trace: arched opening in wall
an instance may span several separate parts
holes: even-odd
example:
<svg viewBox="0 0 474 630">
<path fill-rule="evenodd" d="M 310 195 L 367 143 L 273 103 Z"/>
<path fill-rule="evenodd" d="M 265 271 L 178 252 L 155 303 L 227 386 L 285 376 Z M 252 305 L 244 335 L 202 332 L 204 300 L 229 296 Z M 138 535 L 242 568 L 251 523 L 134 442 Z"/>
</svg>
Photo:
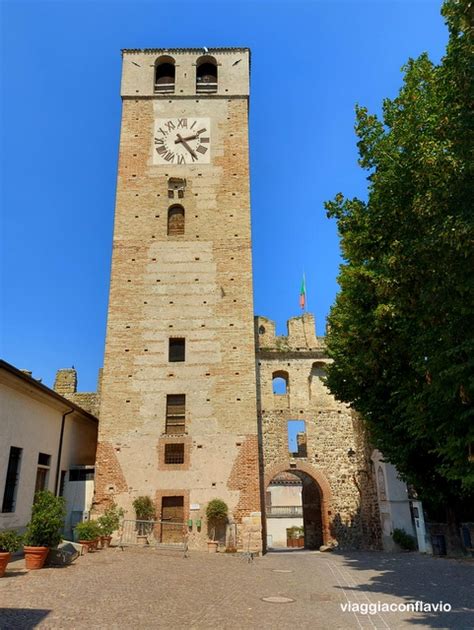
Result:
<svg viewBox="0 0 474 630">
<path fill-rule="evenodd" d="M 309 378 L 309 392 L 310 398 L 316 398 L 322 395 L 327 395 L 328 391 L 323 379 L 327 375 L 325 370 L 326 364 L 322 362 L 315 362 L 312 366 Z"/>
<path fill-rule="evenodd" d="M 287 395 L 289 392 L 289 376 L 288 372 L 282 371 L 277 371 L 272 374 L 272 380 L 273 394 L 278 395 Z"/>
<path fill-rule="evenodd" d="M 217 62 L 214 57 L 208 56 L 203 56 L 198 59 L 196 63 L 196 93 L 210 93 L 217 92 L 218 82 Z"/>
<path fill-rule="evenodd" d="M 173 58 L 168 56 L 162 56 L 157 59 L 155 63 L 154 86 L 154 93 L 173 93 L 175 90 L 175 62 Z"/>
<path fill-rule="evenodd" d="M 265 493 L 266 504 L 265 508 L 267 540 L 267 549 L 295 551 L 303 549 L 318 549 L 324 543 L 323 522 L 323 501 L 322 489 L 313 477 L 304 471 L 291 469 L 279 473 L 270 480 Z"/>
<path fill-rule="evenodd" d="M 183 235 L 185 232 L 185 212 L 183 207 L 179 205 L 174 205 L 169 208 L 168 213 L 167 233 L 169 237 L 170 236 Z"/>
</svg>

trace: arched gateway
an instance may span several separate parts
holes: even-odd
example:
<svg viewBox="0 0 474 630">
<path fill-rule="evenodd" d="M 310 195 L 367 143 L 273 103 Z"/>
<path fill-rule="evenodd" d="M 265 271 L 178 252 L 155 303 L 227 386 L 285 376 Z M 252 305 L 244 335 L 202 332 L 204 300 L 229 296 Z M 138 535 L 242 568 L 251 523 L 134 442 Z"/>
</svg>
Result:
<svg viewBox="0 0 474 630">
<path fill-rule="evenodd" d="M 322 472 L 306 462 L 296 462 L 289 460 L 270 466 L 265 470 L 264 481 L 267 496 L 271 495 L 270 489 L 273 480 L 284 478 L 285 472 L 289 478 L 293 477 L 301 479 L 301 512 L 294 511 L 296 517 L 302 517 L 304 532 L 304 548 L 318 548 L 323 544 L 328 544 L 331 540 L 330 525 L 331 507 L 331 489 L 327 480 Z M 269 519 L 290 516 L 290 510 L 286 515 L 281 506 L 272 506 L 267 503 L 266 518 L 266 531 L 270 530 Z M 287 519 L 287 524 L 291 524 L 291 518 Z"/>
</svg>

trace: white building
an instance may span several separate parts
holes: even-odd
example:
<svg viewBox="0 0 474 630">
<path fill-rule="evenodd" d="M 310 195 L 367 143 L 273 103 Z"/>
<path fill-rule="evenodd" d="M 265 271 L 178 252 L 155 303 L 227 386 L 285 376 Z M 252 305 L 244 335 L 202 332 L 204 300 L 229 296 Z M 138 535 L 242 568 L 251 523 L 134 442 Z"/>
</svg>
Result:
<svg viewBox="0 0 474 630">
<path fill-rule="evenodd" d="M 91 414 L 12 365 L 0 359 L 0 529 L 24 529 L 30 518 L 34 495 L 37 490 L 47 489 L 58 495 L 65 496 L 67 503 L 66 536 L 71 535 L 71 527 L 89 510 L 92 499 L 94 466 L 97 440 L 98 420 Z"/>
<path fill-rule="evenodd" d="M 289 473 L 282 473 L 274 478 L 268 487 L 266 493 L 266 507 L 267 547 L 271 548 L 280 547 L 287 547 L 287 530 L 294 527 L 303 527 L 303 508 L 302 497 L 303 483 L 297 476 Z"/>
<path fill-rule="evenodd" d="M 414 528 L 407 485 L 399 478 L 396 468 L 391 464 L 385 461 L 382 454 L 377 449 L 372 454 L 372 460 L 374 465 L 377 482 L 377 491 L 382 530 L 382 543 L 385 551 L 394 551 L 397 547 L 392 538 L 393 529 L 400 529 L 413 536 L 418 535 Z M 420 545 L 420 541 L 418 540 L 421 552 L 427 550 Z M 424 536 L 424 525 L 423 527 L 423 538 Z"/>
</svg>

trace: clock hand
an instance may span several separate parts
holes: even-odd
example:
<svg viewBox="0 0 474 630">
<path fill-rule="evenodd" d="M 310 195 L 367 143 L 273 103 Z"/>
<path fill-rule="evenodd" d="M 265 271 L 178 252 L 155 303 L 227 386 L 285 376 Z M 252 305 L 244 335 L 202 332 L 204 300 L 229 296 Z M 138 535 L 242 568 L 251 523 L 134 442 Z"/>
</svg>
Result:
<svg viewBox="0 0 474 630">
<path fill-rule="evenodd" d="M 178 142 L 181 142 L 183 145 L 194 158 L 197 159 L 197 155 L 187 143 L 185 139 L 182 138 L 180 134 L 177 134 Z"/>
<path fill-rule="evenodd" d="M 198 134 L 197 134 L 183 138 L 178 134 L 178 138 L 180 139 L 175 140 L 175 144 L 185 141 L 194 139 L 198 137 Z"/>
</svg>

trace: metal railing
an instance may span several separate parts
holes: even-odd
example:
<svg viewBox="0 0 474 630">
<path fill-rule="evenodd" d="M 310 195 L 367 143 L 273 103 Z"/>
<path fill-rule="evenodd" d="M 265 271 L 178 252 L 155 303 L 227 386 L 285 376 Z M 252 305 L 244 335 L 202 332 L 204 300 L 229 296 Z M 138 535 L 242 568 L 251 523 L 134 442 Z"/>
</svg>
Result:
<svg viewBox="0 0 474 630">
<path fill-rule="evenodd" d="M 188 547 L 188 534 L 186 524 L 182 522 L 147 520 L 132 520 L 126 519 L 121 522 L 118 546 L 122 548 L 127 546 L 148 547 L 158 549 L 165 549 L 182 551 L 186 558 Z"/>
<path fill-rule="evenodd" d="M 173 93 L 175 90 L 175 83 L 155 83 L 154 88 L 154 92 L 157 93 Z"/>
<path fill-rule="evenodd" d="M 196 92 L 199 93 L 208 93 L 217 92 L 218 84 L 217 82 L 206 82 L 202 81 L 204 82 L 197 82 L 196 87 Z"/>
<path fill-rule="evenodd" d="M 303 517 L 303 510 L 302 506 L 270 506 L 266 508 L 266 514 L 267 518 L 270 517 L 284 518 L 293 517 Z"/>
</svg>

